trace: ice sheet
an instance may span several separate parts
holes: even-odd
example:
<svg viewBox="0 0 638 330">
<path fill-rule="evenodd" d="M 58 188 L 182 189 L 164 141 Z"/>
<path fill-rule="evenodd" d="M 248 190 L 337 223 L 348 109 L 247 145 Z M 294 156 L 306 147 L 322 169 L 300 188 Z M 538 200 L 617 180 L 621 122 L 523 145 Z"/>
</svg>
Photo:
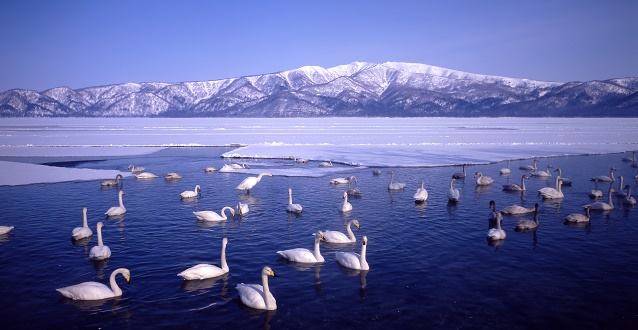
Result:
<svg viewBox="0 0 638 330">
<path fill-rule="evenodd" d="M 104 179 L 111 179 L 115 178 L 117 174 L 121 174 L 126 177 L 131 174 L 114 170 L 103 170 L 59 167 L 15 162 L 0 161 L 0 185 L 23 185 L 37 183 L 49 183 L 69 181 L 80 181 Z"/>
</svg>

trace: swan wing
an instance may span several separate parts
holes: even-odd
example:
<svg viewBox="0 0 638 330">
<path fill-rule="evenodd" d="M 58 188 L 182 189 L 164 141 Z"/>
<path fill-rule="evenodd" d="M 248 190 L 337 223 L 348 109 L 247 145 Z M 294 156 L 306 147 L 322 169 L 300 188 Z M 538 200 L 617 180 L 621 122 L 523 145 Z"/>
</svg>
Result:
<svg viewBox="0 0 638 330">
<path fill-rule="evenodd" d="M 198 220 L 207 221 L 223 221 L 224 219 L 218 214 L 214 211 L 195 211 L 197 212 L 193 212 L 193 213 L 196 217 Z"/>
<path fill-rule="evenodd" d="M 85 282 L 78 284 L 57 289 L 55 290 L 59 292 L 64 296 L 71 299 L 76 300 L 98 300 L 115 297 L 113 291 L 105 285 L 101 283 L 95 282 Z"/>
<path fill-rule="evenodd" d="M 257 309 L 267 309 L 264 297 L 263 287 L 258 284 L 247 284 L 241 283 L 236 286 L 236 289 L 238 292 L 241 300 L 246 306 Z"/>
<path fill-rule="evenodd" d="M 281 251 L 276 251 L 280 256 L 290 261 L 300 263 L 317 263 L 318 261 L 310 250 L 303 248 L 296 248 L 294 249 L 285 250 Z"/>
<path fill-rule="evenodd" d="M 101 246 L 96 246 L 92 247 L 90 251 L 89 256 L 91 259 L 100 260 L 110 258 L 111 254 L 111 251 L 109 247 L 105 245 Z"/>
<path fill-rule="evenodd" d="M 216 277 L 227 273 L 222 269 L 214 265 L 208 264 L 198 264 L 187 269 L 177 274 L 179 276 L 186 280 L 198 280 Z"/>
<path fill-rule="evenodd" d="M 487 237 L 492 240 L 498 240 L 505 239 L 506 235 L 504 231 L 502 229 L 494 228 L 493 228 L 488 231 Z"/>
<path fill-rule="evenodd" d="M 289 204 L 287 208 L 288 213 L 289 212 L 296 213 L 300 213 L 303 211 L 303 207 L 299 204 Z"/>
<path fill-rule="evenodd" d="M 361 269 L 360 261 L 360 257 L 359 254 L 350 252 L 336 252 L 335 257 L 338 263 L 343 266 L 347 268 L 354 269 Z"/>
<path fill-rule="evenodd" d="M 257 181 L 257 177 L 247 177 L 235 188 L 241 190 L 246 190 L 250 189 L 256 185 Z"/>
<path fill-rule="evenodd" d="M 567 215 L 565 219 L 568 222 L 585 222 L 589 221 L 589 218 L 584 215 L 580 213 L 573 213 L 568 215 Z"/>
<path fill-rule="evenodd" d="M 339 231 L 324 231 L 323 234 L 325 241 L 331 243 L 352 243 L 348 237 L 347 236 L 347 235 Z"/>
<path fill-rule="evenodd" d="M 116 206 L 109 208 L 105 213 L 106 215 L 111 216 L 115 216 L 123 214 L 126 212 L 126 209 L 118 206 Z"/>
<path fill-rule="evenodd" d="M 92 236 L 92 234 L 93 234 L 91 229 L 87 227 L 77 227 L 73 229 L 72 234 L 73 239 L 77 240 L 88 237 Z"/>
</svg>

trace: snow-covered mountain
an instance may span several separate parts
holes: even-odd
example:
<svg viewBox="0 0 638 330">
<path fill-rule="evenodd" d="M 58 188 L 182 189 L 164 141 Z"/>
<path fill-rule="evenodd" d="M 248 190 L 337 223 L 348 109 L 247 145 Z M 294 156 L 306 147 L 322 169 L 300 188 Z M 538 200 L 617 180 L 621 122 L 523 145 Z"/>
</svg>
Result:
<svg viewBox="0 0 638 330">
<path fill-rule="evenodd" d="M 49 116 L 178 117 L 214 116 L 275 117 L 350 116 L 611 116 L 638 117 L 638 78 L 627 78 L 596 81 L 558 83 L 475 74 L 422 64 L 390 62 L 380 64 L 359 62 L 328 68 L 311 66 L 275 73 L 209 81 L 173 83 L 131 83 L 74 89 L 59 87 L 39 92 L 31 90 L 16 89 L 0 92 L 0 116 L 29 117 Z"/>
</svg>

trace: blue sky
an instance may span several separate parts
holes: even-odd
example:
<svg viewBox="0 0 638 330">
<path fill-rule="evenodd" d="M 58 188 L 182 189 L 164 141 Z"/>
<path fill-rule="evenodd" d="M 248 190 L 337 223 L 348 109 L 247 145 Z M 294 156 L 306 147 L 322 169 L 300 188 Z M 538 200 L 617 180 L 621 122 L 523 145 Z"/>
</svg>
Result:
<svg viewBox="0 0 638 330">
<path fill-rule="evenodd" d="M 1 65 L 0 90 L 23 88 L 42 90 L 57 86 L 81 87 L 126 82 L 161 81 L 171 82 L 214 79 L 278 71 L 306 65 L 332 66 L 357 61 L 383 62 L 388 61 L 418 62 L 478 73 L 557 81 L 602 79 L 614 77 L 638 76 L 638 1 L 316 1 L 88 1 L 57 1 L 5 0 L 0 3 L 0 61 Z"/>
</svg>

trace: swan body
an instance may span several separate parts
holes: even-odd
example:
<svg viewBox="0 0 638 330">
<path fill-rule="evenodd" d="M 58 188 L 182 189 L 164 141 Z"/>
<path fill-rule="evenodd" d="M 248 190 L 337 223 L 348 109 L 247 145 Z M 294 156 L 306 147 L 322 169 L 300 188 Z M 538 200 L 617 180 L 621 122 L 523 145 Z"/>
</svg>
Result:
<svg viewBox="0 0 638 330">
<path fill-rule="evenodd" d="M 300 164 L 304 164 L 308 163 L 309 160 L 304 158 L 294 158 L 295 162 Z"/>
<path fill-rule="evenodd" d="M 623 204 L 628 206 L 632 206 L 636 205 L 636 199 L 631 193 L 631 187 L 630 185 L 626 185 L 625 187 L 627 191 L 626 195 L 623 200 Z"/>
<path fill-rule="evenodd" d="M 261 275 L 262 281 L 262 285 L 256 284 L 247 284 L 241 283 L 236 286 L 238 293 L 243 304 L 254 309 L 269 310 L 276 310 L 277 308 L 275 299 L 269 289 L 268 280 L 268 276 L 276 276 L 275 272 L 270 267 L 266 266 L 262 270 Z"/>
<path fill-rule="evenodd" d="M 346 191 L 349 196 L 358 197 L 362 196 L 362 192 L 356 187 L 357 180 L 356 177 L 352 176 L 350 177 L 351 179 L 349 183 L 348 181 L 348 190 Z"/>
<path fill-rule="evenodd" d="M 237 205 L 236 209 L 237 214 L 238 214 L 241 216 L 245 215 L 250 212 L 248 204 L 239 202 Z"/>
<path fill-rule="evenodd" d="M 125 214 L 127 210 L 124 206 L 123 201 L 123 195 L 124 193 L 121 189 L 118 193 L 118 196 L 119 206 L 115 206 L 108 209 L 105 213 L 108 216 L 116 216 L 120 215 Z"/>
<path fill-rule="evenodd" d="M 421 184 L 421 185 L 417 190 L 413 197 L 414 197 L 416 203 L 421 203 L 425 202 L 428 198 L 428 192 L 425 187 L 424 185 L 424 181 L 422 179 Z"/>
<path fill-rule="evenodd" d="M 207 167 L 203 170 L 207 173 L 212 173 L 217 171 L 218 170 L 214 167 Z"/>
<path fill-rule="evenodd" d="M 579 213 L 572 213 L 566 216 L 565 218 L 565 222 L 570 223 L 582 223 L 589 222 L 591 217 L 590 212 L 591 208 L 586 206 L 585 210 L 585 214 Z"/>
<path fill-rule="evenodd" d="M 587 208 L 591 208 L 591 210 L 600 211 L 606 211 L 613 210 L 614 208 L 612 197 L 612 193 L 614 192 L 614 188 L 610 188 L 608 195 L 608 202 L 606 203 L 601 201 L 597 201 L 590 204 L 584 205 L 583 207 Z"/>
<path fill-rule="evenodd" d="M 457 172 L 452 175 L 452 178 L 457 179 L 464 179 L 466 176 L 466 164 L 462 164 L 462 172 Z"/>
<path fill-rule="evenodd" d="M 450 183 L 450 187 L 448 191 L 448 199 L 449 201 L 454 203 L 459 202 L 460 198 L 460 190 L 454 187 L 455 178 L 452 178 Z"/>
<path fill-rule="evenodd" d="M 551 172 L 549 164 L 546 171 L 540 170 L 533 171 L 531 174 L 531 176 L 545 178 L 552 177 Z"/>
<path fill-rule="evenodd" d="M 394 172 L 391 172 L 391 180 L 388 186 L 388 190 L 393 191 L 397 191 L 402 190 L 404 189 L 406 185 L 405 183 L 395 182 L 394 181 Z"/>
<path fill-rule="evenodd" d="M 534 212 L 534 208 L 528 208 L 518 205 L 514 204 L 506 207 L 500 211 L 504 214 L 513 215 L 524 214 Z"/>
<path fill-rule="evenodd" d="M 128 169 L 133 173 L 139 173 L 144 171 L 145 169 L 144 167 L 140 166 L 136 166 L 132 164 L 128 166 Z"/>
<path fill-rule="evenodd" d="M 625 188 L 624 183 L 624 178 L 623 176 L 619 176 L 619 180 L 618 189 L 617 191 L 616 189 L 615 196 L 623 198 L 626 196 Z"/>
<path fill-rule="evenodd" d="M 319 167 L 333 167 L 333 165 L 331 161 L 327 161 L 327 162 L 324 161 L 319 163 Z"/>
<path fill-rule="evenodd" d="M 149 179 L 153 179 L 159 177 L 153 173 L 149 172 L 140 172 L 142 173 L 135 174 L 136 178 L 142 180 Z"/>
<path fill-rule="evenodd" d="M 227 164 L 224 164 L 218 171 L 221 173 L 235 172 L 233 171 L 235 171 L 235 167 L 234 169 L 231 165 Z"/>
<path fill-rule="evenodd" d="M 598 188 L 598 182 L 596 181 L 594 181 L 594 189 L 591 190 L 589 194 L 588 194 L 591 199 L 596 199 L 601 198 L 603 197 L 603 193 L 601 189 L 600 191 Z"/>
<path fill-rule="evenodd" d="M 56 289 L 56 290 L 66 297 L 75 300 L 101 300 L 121 296 L 122 292 L 116 281 L 116 275 L 122 274 L 129 285 L 131 281 L 130 271 L 125 268 L 118 268 L 111 273 L 109 283 L 110 281 L 110 288 L 103 284 L 98 282 L 84 282 L 79 284 Z"/>
<path fill-rule="evenodd" d="M 245 164 L 243 164 L 231 163 L 230 166 L 231 168 L 236 169 L 244 169 L 249 167 Z"/>
<path fill-rule="evenodd" d="M 77 227 L 72 230 L 72 237 L 74 240 L 78 240 L 92 236 L 93 232 L 92 231 L 88 225 L 87 214 L 87 207 L 83 208 L 83 226 L 81 227 Z"/>
<path fill-rule="evenodd" d="M 296 248 L 277 252 L 281 257 L 288 260 L 292 262 L 310 264 L 323 263 L 324 259 L 320 252 L 320 241 L 323 240 L 323 235 L 320 231 L 315 234 L 314 249 L 313 251 L 303 248 Z"/>
<path fill-rule="evenodd" d="M 109 179 L 101 181 L 101 186 L 104 187 L 112 187 L 121 185 L 123 178 L 123 177 L 121 174 L 117 174 L 115 179 Z"/>
<path fill-rule="evenodd" d="M 356 180 L 354 176 L 349 176 L 351 177 L 343 177 L 335 178 L 330 180 L 330 184 L 336 185 L 343 184 L 348 184 L 353 181 Z"/>
<path fill-rule="evenodd" d="M 559 168 L 556 168 L 554 171 L 558 173 L 558 176 L 560 176 L 562 180 L 562 185 L 565 186 L 572 186 L 572 180 L 563 176 L 562 174 L 562 170 L 559 166 Z"/>
<path fill-rule="evenodd" d="M 272 176 L 272 174 L 267 172 L 263 173 L 262 173 L 255 177 L 255 176 L 248 177 L 243 180 L 236 188 L 236 189 L 240 190 L 244 190 L 249 192 L 256 184 L 260 182 L 263 176 Z"/>
<path fill-rule="evenodd" d="M 213 211 L 197 211 L 193 212 L 197 219 L 201 221 L 207 221 L 218 222 L 227 220 L 227 217 L 225 213 L 226 209 L 227 211 L 228 209 L 233 217 L 236 213 L 232 207 L 225 206 L 227 207 L 222 208 L 219 214 Z"/>
<path fill-rule="evenodd" d="M 534 209 L 534 216 L 532 220 L 526 219 L 522 219 L 517 223 L 516 230 L 520 231 L 527 230 L 532 230 L 537 228 L 539 224 L 539 207 L 538 203 L 536 203 Z"/>
<path fill-rule="evenodd" d="M 500 174 L 502 175 L 506 175 L 511 174 L 511 169 L 509 167 L 510 162 L 508 159 L 507 163 L 507 167 L 501 168 L 499 171 Z"/>
<path fill-rule="evenodd" d="M 359 270 L 369 270 L 370 268 L 366 258 L 367 241 L 368 242 L 367 236 L 363 236 L 362 241 L 361 253 L 359 254 L 352 252 L 336 252 L 335 257 L 336 261 L 342 266 L 347 268 Z"/>
<path fill-rule="evenodd" d="M 615 181 L 614 174 L 615 168 L 611 167 L 613 168 L 610 168 L 610 175 L 608 176 L 599 176 L 593 177 L 592 176 L 591 181 L 600 182 L 611 182 Z"/>
<path fill-rule="evenodd" d="M 475 173 L 476 185 L 479 186 L 487 186 L 492 184 L 494 180 L 491 177 L 482 175 L 482 173 L 481 172 L 477 172 Z"/>
<path fill-rule="evenodd" d="M 373 169 L 372 173 L 374 176 L 378 176 L 382 174 L 381 170 L 377 169 Z"/>
<path fill-rule="evenodd" d="M 102 233 L 103 222 L 98 222 L 97 227 L 98 245 L 91 248 L 89 254 L 89 258 L 95 260 L 102 260 L 110 258 L 111 254 L 111 251 L 109 247 L 103 244 Z"/>
<path fill-rule="evenodd" d="M 303 210 L 303 208 L 301 204 L 294 204 L 292 198 L 292 190 L 290 187 L 288 190 L 288 199 L 287 212 L 294 213 L 300 214 Z"/>
<path fill-rule="evenodd" d="M 533 171 L 535 171 L 537 168 L 537 160 L 535 159 L 533 159 L 533 164 L 531 165 L 523 165 L 519 167 L 520 170 Z"/>
<path fill-rule="evenodd" d="M 164 178 L 166 179 L 164 180 L 177 180 L 182 179 L 182 176 L 175 172 L 170 172 L 166 174 Z"/>
<path fill-rule="evenodd" d="M 0 235 L 3 235 L 8 233 L 14 229 L 16 227 L 12 226 L 0 226 Z"/>
<path fill-rule="evenodd" d="M 343 195 L 343 202 L 341 206 L 340 211 L 345 213 L 350 211 L 353 209 L 352 204 L 348 202 L 348 196 L 347 192 L 344 192 Z"/>
<path fill-rule="evenodd" d="M 180 193 L 180 196 L 182 199 L 191 198 L 197 197 L 201 191 L 201 187 L 198 185 L 196 185 L 193 191 L 184 191 Z"/>
<path fill-rule="evenodd" d="M 557 175 L 556 180 L 556 188 L 546 187 L 542 188 L 538 191 L 540 195 L 541 195 L 543 199 L 560 199 L 564 198 L 564 195 L 561 189 L 562 183 L 561 177 Z"/>
<path fill-rule="evenodd" d="M 335 231 L 329 230 L 320 232 L 323 236 L 325 242 L 332 243 L 341 244 L 352 243 L 356 242 L 356 238 L 350 226 L 354 225 L 358 230 L 360 227 L 359 221 L 355 219 L 348 221 L 346 229 L 347 235 L 339 231 Z"/>
<path fill-rule="evenodd" d="M 185 280 L 199 280 L 217 277 L 225 274 L 229 272 L 229 268 L 227 264 L 226 257 L 226 253 L 225 253 L 228 240 L 225 236 L 222 240 L 221 257 L 221 262 L 220 260 L 221 267 L 209 264 L 199 264 L 191 267 L 177 274 Z"/>
<path fill-rule="evenodd" d="M 502 216 L 500 212 L 496 212 L 494 221 L 496 222 L 496 227 L 494 228 L 489 229 L 487 234 L 487 238 L 492 241 L 500 240 L 504 240 L 506 238 L 506 234 L 504 230 L 501 228 Z"/>
<path fill-rule="evenodd" d="M 528 177 L 526 175 L 522 175 L 521 178 L 521 185 L 513 184 L 514 183 L 503 185 L 503 190 L 506 191 L 526 191 L 525 181 Z"/>
</svg>

